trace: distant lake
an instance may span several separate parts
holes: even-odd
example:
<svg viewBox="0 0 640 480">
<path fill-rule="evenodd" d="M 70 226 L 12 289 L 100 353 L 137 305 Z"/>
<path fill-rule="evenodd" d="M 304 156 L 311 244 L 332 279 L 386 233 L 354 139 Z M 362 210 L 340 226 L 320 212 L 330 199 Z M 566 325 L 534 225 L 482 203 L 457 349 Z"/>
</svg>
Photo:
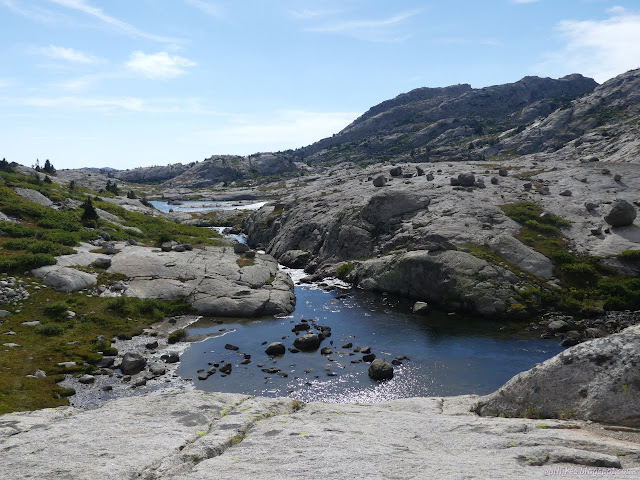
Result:
<svg viewBox="0 0 640 480">
<path fill-rule="evenodd" d="M 167 213 L 171 210 L 175 212 L 196 212 L 220 210 L 257 210 L 267 203 L 263 201 L 259 202 L 243 201 L 184 201 L 177 205 L 170 204 L 165 201 L 149 201 L 157 210 Z"/>
</svg>

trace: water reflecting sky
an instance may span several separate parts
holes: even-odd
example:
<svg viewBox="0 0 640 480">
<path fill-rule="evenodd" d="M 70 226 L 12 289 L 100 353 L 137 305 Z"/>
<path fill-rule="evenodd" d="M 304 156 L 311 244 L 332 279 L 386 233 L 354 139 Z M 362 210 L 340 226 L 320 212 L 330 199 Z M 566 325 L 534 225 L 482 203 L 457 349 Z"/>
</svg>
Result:
<svg viewBox="0 0 640 480">
<path fill-rule="evenodd" d="M 232 392 L 268 396 L 291 396 L 306 401 L 351 402 L 374 402 L 414 396 L 444 396 L 473 393 L 484 394 L 495 390 L 516 374 L 562 351 L 558 340 L 541 340 L 535 335 L 525 334 L 519 326 L 436 312 L 424 317 L 411 314 L 411 302 L 395 297 L 388 297 L 355 290 L 347 291 L 347 298 L 336 299 L 343 291 L 327 292 L 314 287 L 296 285 L 297 309 L 290 317 L 253 320 L 238 320 L 204 319 L 190 328 L 191 334 L 224 333 L 224 335 L 193 344 L 182 356 L 178 373 L 184 377 L 192 377 L 196 388 L 212 391 Z M 321 355 L 319 350 L 312 353 L 289 353 L 275 359 L 269 359 L 261 342 L 282 341 L 287 348 L 292 346 L 295 335 L 290 329 L 302 319 L 314 319 L 320 325 L 330 325 L 333 334 L 321 346 L 329 346 L 336 352 L 328 356 Z M 368 363 L 355 363 L 363 357 L 351 348 L 340 348 L 347 343 L 362 347 L 367 346 L 380 358 L 391 360 L 397 356 L 407 356 L 411 359 L 396 368 L 392 381 L 378 383 L 368 379 Z M 223 363 L 229 361 L 233 367 L 232 373 L 223 378 L 219 371 L 204 381 L 198 380 L 197 370 L 210 368 L 209 363 Z M 286 377 L 262 372 L 267 367 L 278 367 Z M 251 363 L 242 366 L 243 353 L 251 354 Z M 239 352 L 224 349 L 226 343 L 238 346 Z"/>
</svg>

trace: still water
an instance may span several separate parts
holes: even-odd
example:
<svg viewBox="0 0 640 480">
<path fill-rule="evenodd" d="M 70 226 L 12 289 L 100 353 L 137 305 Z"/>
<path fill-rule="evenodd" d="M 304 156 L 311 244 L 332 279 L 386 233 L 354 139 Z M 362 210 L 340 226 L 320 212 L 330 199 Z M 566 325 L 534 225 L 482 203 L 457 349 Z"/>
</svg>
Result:
<svg viewBox="0 0 640 480">
<path fill-rule="evenodd" d="M 182 355 L 178 375 L 192 379 L 196 388 L 212 391 L 232 392 L 266 396 L 290 396 L 306 401 L 345 402 L 374 402 L 414 396 L 444 396 L 473 393 L 484 394 L 494 391 L 514 375 L 562 351 L 557 340 L 542 340 L 535 335 L 523 332 L 522 325 L 491 322 L 486 320 L 436 312 L 422 318 L 411 313 L 411 303 L 401 298 L 382 296 L 356 290 L 341 290 L 327 291 L 311 286 L 296 286 L 297 308 L 290 317 L 252 320 L 203 319 L 189 328 L 191 334 L 217 334 L 221 336 L 194 343 Z M 319 351 L 311 353 L 291 353 L 272 359 L 266 355 L 264 342 L 282 341 L 287 348 L 292 347 L 296 335 L 290 330 L 302 319 L 315 319 L 318 325 L 329 325 L 333 335 L 322 342 L 322 346 L 330 346 L 335 353 L 324 357 Z M 379 384 L 369 379 L 367 372 L 369 364 L 360 361 L 363 355 L 352 350 L 357 347 L 370 346 L 377 357 L 391 360 L 399 355 L 411 358 L 395 367 L 394 379 Z M 198 380 L 198 369 L 206 371 L 215 363 L 221 364 L 232 363 L 232 373 L 224 378 L 219 371 L 205 380 Z M 280 372 L 272 375 L 261 370 L 270 367 L 280 368 Z M 225 350 L 226 343 L 238 346 L 240 351 Z M 244 354 L 251 354 L 251 363 L 243 365 Z M 352 342 L 352 349 L 342 346 Z"/>
<path fill-rule="evenodd" d="M 218 210 L 258 210 L 268 202 L 242 201 L 216 201 L 210 200 L 208 201 L 184 201 L 177 205 L 172 205 L 165 201 L 149 201 L 155 208 L 161 212 L 168 213 L 171 209 L 175 212 L 204 212 Z"/>
</svg>

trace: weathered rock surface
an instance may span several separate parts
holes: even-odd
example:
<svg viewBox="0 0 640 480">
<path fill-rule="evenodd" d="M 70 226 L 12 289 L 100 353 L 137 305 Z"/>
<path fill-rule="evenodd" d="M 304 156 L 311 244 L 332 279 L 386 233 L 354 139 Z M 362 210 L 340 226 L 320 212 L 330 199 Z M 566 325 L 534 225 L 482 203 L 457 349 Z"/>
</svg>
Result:
<svg viewBox="0 0 640 480">
<path fill-rule="evenodd" d="M 97 285 L 97 275 L 58 265 L 40 267 L 31 271 L 34 275 L 43 280 L 45 284 L 57 290 L 69 293 Z"/>
<path fill-rule="evenodd" d="M 288 276 L 278 270 L 277 262 L 267 255 L 256 255 L 253 265 L 241 267 L 236 263 L 237 257 L 233 252 L 233 248 L 219 247 L 209 247 L 182 252 L 162 252 L 139 246 L 127 246 L 113 258 L 108 272 L 124 274 L 129 278 L 125 295 L 143 298 L 156 298 L 169 299 L 185 298 L 202 314 L 216 316 L 253 316 L 289 313 L 293 310 L 295 303 L 292 283 Z"/>
<path fill-rule="evenodd" d="M 640 428 L 640 324 L 608 337 L 591 340 L 572 347 L 556 356 L 513 378 L 497 391 L 478 400 L 477 412 L 483 415 L 502 414 L 518 416 L 532 412 L 544 418 L 553 418 L 570 416 L 581 419 Z"/>
<path fill-rule="evenodd" d="M 46 207 L 50 207 L 54 204 L 51 200 L 39 192 L 35 190 L 31 189 L 16 187 L 15 192 L 22 197 L 28 200 Z"/>
<path fill-rule="evenodd" d="M 509 305 L 509 300 L 514 293 L 515 276 L 511 272 L 489 264 L 485 261 L 459 251 L 446 250 L 434 252 L 422 251 L 413 251 L 398 255 L 368 260 L 357 265 L 354 271 L 355 284 L 362 289 L 397 293 L 443 307 L 475 312 L 481 315 L 491 316 L 505 312 Z"/>
<path fill-rule="evenodd" d="M 444 478 L 549 479 L 549 469 L 597 467 L 602 476 L 611 471 L 633 479 L 633 470 L 621 471 L 639 466 L 640 446 L 604 436 L 607 431 L 580 421 L 545 421 L 545 428 L 540 428 L 538 420 L 477 417 L 468 411 L 476 397 L 416 398 L 366 405 L 312 403 L 295 412 L 292 400 L 259 398 L 230 394 L 183 391 L 168 393 L 158 393 L 108 402 L 98 409 L 86 411 L 68 407 L 0 416 L 0 477 L 17 480 L 37 478 L 120 479 L 139 478 L 201 480 L 222 477 L 229 480 L 254 478 L 279 480 L 283 478 L 300 479 L 353 478 L 355 471 L 362 478 L 423 478 L 426 474 Z"/>
<path fill-rule="evenodd" d="M 489 241 L 488 246 L 500 256 L 506 260 L 516 265 L 521 269 L 538 277 L 545 279 L 550 279 L 553 275 L 552 271 L 553 267 L 551 260 L 540 253 L 525 245 L 515 238 L 509 235 L 501 235 Z"/>
</svg>

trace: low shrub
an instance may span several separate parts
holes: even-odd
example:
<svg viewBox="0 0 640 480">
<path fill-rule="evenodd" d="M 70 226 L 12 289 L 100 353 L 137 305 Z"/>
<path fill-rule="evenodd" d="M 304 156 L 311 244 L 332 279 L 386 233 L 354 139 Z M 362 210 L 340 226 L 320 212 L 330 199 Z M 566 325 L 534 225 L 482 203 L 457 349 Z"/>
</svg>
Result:
<svg viewBox="0 0 640 480">
<path fill-rule="evenodd" d="M 55 336 L 60 335 L 64 333 L 64 327 L 57 323 L 48 323 L 36 325 L 35 330 L 36 333 L 41 335 L 48 336 Z"/>
<path fill-rule="evenodd" d="M 174 344 L 183 340 L 186 338 L 187 334 L 186 330 L 182 329 L 178 329 L 173 332 L 168 336 L 167 340 L 169 344 Z"/>
</svg>

